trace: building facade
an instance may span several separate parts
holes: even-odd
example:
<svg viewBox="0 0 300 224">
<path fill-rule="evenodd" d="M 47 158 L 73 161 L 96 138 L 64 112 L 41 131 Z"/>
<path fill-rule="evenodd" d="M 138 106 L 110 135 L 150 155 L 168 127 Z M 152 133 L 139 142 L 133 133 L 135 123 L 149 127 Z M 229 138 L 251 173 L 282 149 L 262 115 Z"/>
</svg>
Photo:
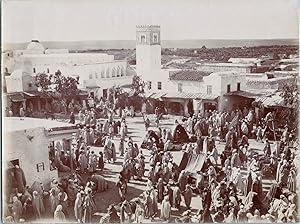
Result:
<svg viewBox="0 0 300 224">
<path fill-rule="evenodd" d="M 170 107 L 174 105 L 174 111 L 179 110 L 183 115 L 188 115 L 191 110 L 197 111 L 204 109 L 217 109 L 216 102 L 216 98 L 220 98 L 225 94 L 229 92 L 245 90 L 246 80 L 245 73 L 250 73 L 255 71 L 256 65 L 252 64 L 217 63 L 198 63 L 196 70 L 168 69 L 161 69 L 160 26 L 137 26 L 136 31 L 136 67 L 137 75 L 141 76 L 142 80 L 146 83 L 146 91 L 154 94 L 150 97 L 157 99 L 161 99 Z M 225 104 L 220 104 L 218 109 L 223 109 Z"/>
<path fill-rule="evenodd" d="M 160 26 L 152 25 L 146 25 L 144 26 L 137 26 L 136 29 L 136 56 L 137 72 L 142 75 L 144 79 L 149 79 L 148 74 L 145 74 L 144 72 L 156 70 L 160 70 L 161 68 L 161 47 Z"/>
<path fill-rule="evenodd" d="M 66 49 L 45 49 L 37 40 L 33 40 L 27 47 L 25 50 L 18 50 L 5 53 L 4 70 L 10 73 L 17 69 L 24 69 L 26 63 L 26 70 L 31 72 L 33 76 L 40 73 L 54 74 L 57 70 L 61 71 L 63 75 L 72 76 L 79 76 L 80 88 L 85 88 L 84 84 L 89 80 L 116 79 L 127 76 L 127 69 L 128 65 L 126 60 L 113 60 L 115 56 L 101 53 L 71 53 Z"/>
<path fill-rule="evenodd" d="M 229 63 L 195 63 L 199 66 L 196 69 L 200 71 L 213 72 L 235 71 L 237 72 L 244 73 L 252 73 L 256 71 L 256 66 L 255 64 Z"/>
<path fill-rule="evenodd" d="M 45 185 L 49 184 L 52 178 L 58 178 L 58 169 L 52 166 L 49 156 L 49 147 L 53 142 L 60 141 L 69 142 L 68 148 L 70 149 L 72 134 L 76 132 L 76 127 L 66 123 L 48 120 L 44 120 L 33 118 L 24 118 L 22 121 L 20 118 L 8 117 L 3 120 L 6 128 L 4 132 L 5 141 L 4 142 L 5 152 L 3 155 L 3 162 L 6 163 L 18 164 L 24 172 L 28 187 L 30 186 L 36 181 Z"/>
</svg>

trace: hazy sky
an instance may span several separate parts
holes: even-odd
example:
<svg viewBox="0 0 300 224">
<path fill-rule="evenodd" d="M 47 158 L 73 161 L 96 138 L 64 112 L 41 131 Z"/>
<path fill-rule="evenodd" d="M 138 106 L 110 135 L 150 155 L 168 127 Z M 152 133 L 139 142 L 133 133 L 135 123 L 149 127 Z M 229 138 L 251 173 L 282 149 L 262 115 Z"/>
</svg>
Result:
<svg viewBox="0 0 300 224">
<path fill-rule="evenodd" d="M 298 9 L 297 0 L 125 0 L 2 0 L 3 17 L 2 36 L 4 42 L 27 42 L 34 38 L 43 41 L 94 40 L 135 40 L 135 26 L 141 24 L 153 24 L 161 25 L 162 39 L 169 40 L 194 39 L 247 39 L 298 38 Z"/>
</svg>

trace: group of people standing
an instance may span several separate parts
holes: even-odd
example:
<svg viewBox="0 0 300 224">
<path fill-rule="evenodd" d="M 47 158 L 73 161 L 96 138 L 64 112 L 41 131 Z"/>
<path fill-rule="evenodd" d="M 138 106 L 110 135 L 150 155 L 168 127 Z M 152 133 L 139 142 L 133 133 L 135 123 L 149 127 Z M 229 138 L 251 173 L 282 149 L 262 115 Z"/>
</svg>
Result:
<svg viewBox="0 0 300 224">
<path fill-rule="evenodd" d="M 59 170 L 70 171 L 71 167 L 76 171 L 65 181 L 53 179 L 49 191 L 45 191 L 41 184 L 33 190 L 29 190 L 22 172 L 14 171 L 18 180 L 15 193 L 11 195 L 10 213 L 13 220 L 28 219 L 24 214 L 29 214 L 29 209 L 36 219 L 42 218 L 48 206 L 55 221 L 60 222 L 74 219 L 78 222 L 86 223 L 91 222 L 93 213 L 97 208 L 93 198 L 96 193 L 108 189 L 107 181 L 97 172 L 104 170 L 105 163 L 115 163 L 118 155 L 123 161 L 118 180 L 114 188 L 119 195 L 119 201 L 108 208 L 108 213 L 101 218 L 100 222 L 128 223 L 132 222 L 141 223 L 148 219 L 153 220 L 159 216 L 163 221 L 187 222 L 250 222 L 254 223 L 269 222 L 297 222 L 296 208 L 296 168 L 297 150 L 291 145 L 289 128 L 286 126 L 281 138 L 273 142 L 267 138 L 266 134 L 272 127 L 267 123 L 276 121 L 269 115 L 263 118 L 251 109 L 244 108 L 244 110 L 235 110 L 231 113 L 226 112 L 206 111 L 201 115 L 193 115 L 180 124 L 189 135 L 189 141 L 183 145 L 183 151 L 190 157 L 204 154 L 203 164 L 200 170 L 193 171 L 180 167 L 175 161 L 170 151 L 173 137 L 156 119 L 156 124 L 159 128 L 157 135 L 158 139 L 150 138 L 146 148 L 150 153 L 149 162 L 142 151 L 129 135 L 125 115 L 116 120 L 114 110 L 107 111 L 107 117 L 102 124 L 97 118 L 94 110 L 80 111 L 78 115 L 78 127 L 76 135 L 76 147 L 74 152 L 67 154 L 60 143 L 56 143 L 50 150 L 54 164 Z M 128 184 L 132 179 L 143 182 L 146 178 L 146 188 L 139 198 L 130 201 L 126 200 L 128 189 Z M 90 148 L 98 141 L 102 141 L 103 149 L 98 155 Z M 263 181 L 267 177 L 273 180 L 270 189 L 264 188 Z M 251 149 L 253 142 L 261 147 L 264 141 L 263 149 L 258 153 Z M 70 217 L 69 211 L 70 207 L 74 208 L 74 217 Z M 217 141 L 224 142 L 222 151 L 217 145 Z M 83 181 L 80 175 L 88 175 L 87 181 Z M 192 213 L 194 203 L 199 211 Z M 148 173 L 145 165 L 148 161 L 150 166 Z M 116 136 L 120 137 L 118 148 L 116 142 Z M 179 214 L 179 218 L 174 219 L 173 213 Z M 148 130 L 150 123 L 147 118 L 146 129 Z M 255 139 L 259 142 L 252 141 L 248 139 Z"/>
</svg>

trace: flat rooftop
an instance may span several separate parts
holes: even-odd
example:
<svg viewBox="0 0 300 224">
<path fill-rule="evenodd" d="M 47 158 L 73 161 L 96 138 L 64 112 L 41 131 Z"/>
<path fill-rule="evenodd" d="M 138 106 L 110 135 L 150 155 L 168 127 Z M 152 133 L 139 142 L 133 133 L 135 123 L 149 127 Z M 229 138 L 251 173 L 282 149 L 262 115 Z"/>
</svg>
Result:
<svg viewBox="0 0 300 224">
<path fill-rule="evenodd" d="M 27 129 L 44 128 L 47 130 L 53 128 L 67 127 L 71 127 L 74 126 L 73 124 L 62 122 L 57 121 L 49 119 L 42 119 L 25 117 L 21 119 L 20 117 L 4 117 L 3 120 L 3 127 L 4 133 L 19 131 Z"/>
<path fill-rule="evenodd" d="M 104 53 L 52 53 L 48 54 L 25 54 L 20 57 L 29 58 L 54 58 L 52 57 L 59 58 L 63 58 L 76 57 L 80 58 L 84 57 L 88 58 L 93 57 L 101 57 L 106 56 L 104 57 L 110 56 L 114 56 Z"/>
<path fill-rule="evenodd" d="M 256 66 L 252 63 L 246 63 L 248 64 L 240 63 L 229 63 L 217 62 L 215 63 L 196 63 L 197 65 L 201 67 L 202 66 L 220 67 L 253 67 Z"/>
</svg>

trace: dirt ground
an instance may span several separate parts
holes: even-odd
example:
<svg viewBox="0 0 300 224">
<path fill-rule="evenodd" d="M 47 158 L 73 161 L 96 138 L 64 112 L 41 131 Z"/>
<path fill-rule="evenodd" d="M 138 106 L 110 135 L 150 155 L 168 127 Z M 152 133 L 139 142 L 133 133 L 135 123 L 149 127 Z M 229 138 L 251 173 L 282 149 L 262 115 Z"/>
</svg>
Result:
<svg viewBox="0 0 300 224">
<path fill-rule="evenodd" d="M 97 193 L 94 198 L 96 205 L 96 210 L 93 218 L 95 222 L 99 222 L 102 215 L 106 212 L 109 205 L 113 203 L 119 203 L 120 199 L 118 194 L 118 190 L 115 184 L 118 179 L 118 175 L 122 167 L 123 157 L 117 156 L 117 161 L 113 164 L 109 163 L 105 163 L 105 169 L 100 174 L 108 181 L 109 185 L 109 189 L 105 192 Z M 126 120 L 128 127 L 128 136 L 132 137 L 133 141 L 139 145 L 140 145 L 146 133 L 142 117 L 136 117 L 134 118 L 127 118 Z M 128 185 L 128 191 L 126 195 L 126 199 L 130 200 L 142 194 L 146 187 L 147 180 L 145 176 L 142 181 L 133 180 L 132 179 Z M 160 121 L 160 126 L 166 128 L 171 128 L 175 121 L 176 117 L 168 117 Z M 254 140 L 250 140 L 250 148 L 261 153 L 262 153 L 263 145 L 262 143 L 258 143 Z M 198 198 L 195 194 L 192 200 L 191 207 L 193 208 L 192 212 L 196 212 L 199 207 Z M 149 167 L 149 159 L 150 153 L 145 149 L 143 149 L 143 154 L 145 155 L 146 169 L 145 175 L 147 176 Z M 179 163 L 181 158 L 182 152 L 180 151 L 174 151 L 172 153 L 175 162 Z M 177 217 L 186 209 L 182 204 L 181 211 L 172 210 L 172 216 L 173 221 Z M 267 190 L 270 186 L 273 180 L 264 180 L 263 183 L 264 189 Z M 216 146 L 220 154 L 224 147 L 224 143 L 218 143 L 217 141 Z M 98 154 L 104 148 L 96 147 L 91 147 L 91 150 Z M 114 136 L 114 141 L 118 150 L 119 138 Z M 70 217 L 74 217 L 73 207 L 70 207 L 69 210 Z M 160 221 L 158 217 L 153 221 Z M 156 129 L 152 125 L 151 129 Z"/>
</svg>

